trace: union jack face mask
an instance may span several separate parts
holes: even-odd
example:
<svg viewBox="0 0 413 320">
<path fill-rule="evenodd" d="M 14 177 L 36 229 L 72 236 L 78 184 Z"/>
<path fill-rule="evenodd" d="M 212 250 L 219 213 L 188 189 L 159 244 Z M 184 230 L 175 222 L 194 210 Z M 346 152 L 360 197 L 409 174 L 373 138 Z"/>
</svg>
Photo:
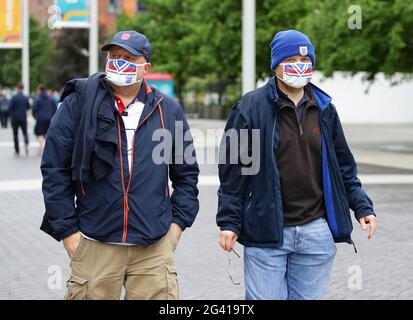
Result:
<svg viewBox="0 0 413 320">
<path fill-rule="evenodd" d="M 311 80 L 313 73 L 312 63 L 307 63 L 297 62 L 295 63 L 284 63 L 280 64 L 283 68 L 283 78 L 277 77 L 286 84 L 291 87 L 297 88 L 301 88 L 308 84 Z"/>
<path fill-rule="evenodd" d="M 139 80 L 135 79 L 137 78 L 138 68 L 147 64 L 148 63 L 139 64 L 135 64 L 125 60 L 121 59 L 108 59 L 106 67 L 106 78 L 116 86 L 129 86 L 133 84 L 141 82 L 143 78 Z"/>
</svg>

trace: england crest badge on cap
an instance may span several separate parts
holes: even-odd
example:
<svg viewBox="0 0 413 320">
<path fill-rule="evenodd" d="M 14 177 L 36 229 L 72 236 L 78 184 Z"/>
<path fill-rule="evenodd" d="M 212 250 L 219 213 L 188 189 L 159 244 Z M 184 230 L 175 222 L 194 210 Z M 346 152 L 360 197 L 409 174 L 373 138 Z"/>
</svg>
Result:
<svg viewBox="0 0 413 320">
<path fill-rule="evenodd" d="M 307 46 L 300 46 L 299 49 L 300 53 L 302 56 L 306 56 L 308 54 L 308 50 Z"/>
<path fill-rule="evenodd" d="M 121 35 L 121 40 L 129 40 L 131 36 L 129 33 L 125 33 Z"/>
</svg>

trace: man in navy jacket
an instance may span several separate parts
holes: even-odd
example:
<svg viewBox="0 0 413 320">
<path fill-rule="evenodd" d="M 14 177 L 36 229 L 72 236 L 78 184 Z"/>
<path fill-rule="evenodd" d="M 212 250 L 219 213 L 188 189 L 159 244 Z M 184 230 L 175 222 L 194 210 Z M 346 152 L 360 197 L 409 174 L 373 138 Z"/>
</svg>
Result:
<svg viewBox="0 0 413 320">
<path fill-rule="evenodd" d="M 26 156 L 29 152 L 29 141 L 27 129 L 27 112 L 30 108 L 29 100 L 27 96 L 24 95 L 23 90 L 24 88 L 22 84 L 17 85 L 17 93 L 11 98 L 10 103 L 9 110 L 10 116 L 13 132 L 15 152 L 16 156 L 20 154 L 19 142 L 18 133 L 19 128 L 21 128 L 23 134 L 25 146 L 25 150 Z"/>
<path fill-rule="evenodd" d="M 329 96 L 310 82 L 315 61 L 314 48 L 307 36 L 295 30 L 278 32 L 271 43 L 271 69 L 275 74 L 266 85 L 245 95 L 233 108 L 227 123 L 220 153 L 222 161 L 219 166 L 220 183 L 217 223 L 221 231 L 219 242 L 223 249 L 231 252 L 237 239 L 244 247 L 244 266 L 246 299 L 319 299 L 327 287 L 336 251 L 335 242 L 346 242 L 354 245 L 351 238 L 352 224 L 350 216 L 350 207 L 364 230 L 370 223 L 369 240 L 376 229 L 376 219 L 371 201 L 363 189 L 357 175 L 357 166 L 347 144 L 338 114 Z M 250 153 L 254 144 L 259 150 L 259 156 L 252 157 L 251 164 L 241 160 L 245 153 Z M 238 161 L 229 161 L 235 151 L 239 151 Z M 254 140 L 253 130 L 259 130 L 259 138 Z M 247 134 L 248 139 L 242 139 L 244 130 Z M 239 143 L 239 148 L 230 147 L 234 143 Z"/>
<path fill-rule="evenodd" d="M 110 43 L 101 48 L 108 52 L 105 74 L 94 74 L 86 80 L 73 80 L 67 84 L 61 99 L 63 101 L 53 119 L 48 132 L 41 167 L 43 178 L 43 191 L 46 210 L 41 228 L 57 240 L 62 240 L 71 260 L 72 273 L 68 283 L 67 299 L 119 299 L 122 287 L 126 287 L 125 299 L 178 299 L 177 275 L 174 259 L 174 254 L 181 232 L 192 225 L 199 210 L 197 185 L 199 170 L 196 161 L 176 161 L 176 153 L 184 153 L 174 145 L 182 145 L 186 153 L 191 153 L 195 157 L 192 139 L 176 141 L 174 131 L 179 123 L 185 134 L 189 127 L 182 108 L 173 100 L 147 84 L 144 79 L 150 68 L 151 48 L 147 37 L 134 31 L 124 31 L 116 34 Z M 171 161 L 159 161 L 156 150 L 160 143 L 155 137 L 169 132 L 172 138 L 167 140 L 171 142 L 170 149 L 165 148 L 164 152 L 171 152 Z M 169 178 L 172 182 L 173 192 L 169 190 Z"/>
</svg>

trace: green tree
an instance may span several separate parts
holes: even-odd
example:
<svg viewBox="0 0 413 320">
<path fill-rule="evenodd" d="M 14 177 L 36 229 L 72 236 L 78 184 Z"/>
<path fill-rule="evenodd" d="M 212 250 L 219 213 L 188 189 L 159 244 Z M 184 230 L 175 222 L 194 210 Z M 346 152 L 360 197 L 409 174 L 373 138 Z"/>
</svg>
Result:
<svg viewBox="0 0 413 320">
<path fill-rule="evenodd" d="M 176 93 L 179 101 L 184 104 L 183 97 L 191 78 L 214 79 L 207 83 L 201 81 L 208 91 L 217 92 L 221 103 L 227 87 L 237 83 L 240 75 L 241 59 L 241 1 L 221 0 L 204 1 L 194 0 L 141 0 L 147 11 L 131 18 L 123 16 L 118 17 L 117 30 L 133 29 L 145 34 L 151 42 L 153 51 L 152 61 L 155 71 L 169 72 L 173 74 L 176 85 Z"/>
<path fill-rule="evenodd" d="M 89 65 L 88 61 L 89 57 L 89 33 L 87 29 L 64 29 L 54 31 L 55 44 L 55 48 L 49 70 L 54 88 L 62 88 L 67 81 L 76 78 L 81 78 L 88 77 L 89 73 Z M 108 36 L 107 31 L 103 26 L 99 26 L 99 40 L 100 44 L 108 42 Z M 99 62 L 102 62 L 106 56 L 106 53 L 99 51 Z M 103 63 L 100 63 L 100 68 L 102 71 Z"/>
<path fill-rule="evenodd" d="M 30 86 L 33 91 L 39 84 L 43 83 L 48 86 L 53 85 L 49 70 L 49 65 L 54 53 L 54 41 L 50 33 L 46 27 L 42 27 L 35 19 L 31 18 L 30 21 L 30 38 L 29 42 L 30 52 Z M 22 61 L 21 56 L 22 54 L 20 49 L 6 50 L 0 50 L 0 86 L 9 87 L 15 87 L 21 80 L 21 71 Z"/>
<path fill-rule="evenodd" d="M 133 17 L 120 16 L 117 21 L 117 29 L 120 30 L 132 29 L 144 34 L 149 38 L 152 46 L 152 55 L 151 62 L 153 63 L 154 71 L 160 71 L 169 72 L 173 74 L 176 86 L 176 94 L 179 100 L 183 105 L 183 96 L 188 79 L 194 72 L 190 69 L 194 64 L 192 58 L 197 55 L 198 49 L 194 40 L 197 36 L 193 33 L 194 27 L 192 16 L 192 11 L 193 5 L 198 0 L 142 0 L 141 3 L 148 8 L 148 10 Z"/>
<path fill-rule="evenodd" d="M 88 76 L 88 29 L 63 29 L 61 30 L 56 30 L 55 33 L 56 45 L 55 52 L 52 59 L 52 63 L 49 70 L 53 80 L 53 86 L 56 88 L 60 88 L 68 81 L 74 78 L 82 78 Z"/>
<path fill-rule="evenodd" d="M 134 29 L 147 35 L 151 42 L 153 49 L 153 56 L 154 70 L 170 72 L 174 75 L 177 86 L 177 97 L 183 103 L 183 94 L 190 78 L 213 79 L 210 83 L 203 82 L 207 91 L 217 92 L 219 99 L 219 103 L 223 105 L 223 98 L 229 90 L 233 98 L 238 90 L 240 96 L 242 73 L 241 63 L 242 55 L 242 1 L 224 0 L 141 0 L 147 10 L 133 18 L 119 17 L 117 25 L 118 29 Z M 292 0 L 283 1 L 267 0 L 257 1 L 257 79 L 271 74 L 269 44 L 274 35 L 275 31 L 296 27 L 296 21 L 309 10 L 299 2 Z M 230 100 L 224 103 L 228 105 L 234 103 Z"/>
<path fill-rule="evenodd" d="M 194 33 L 197 37 L 192 39 L 198 48 L 198 54 L 193 59 L 194 64 L 193 69 L 197 72 L 192 76 L 199 77 L 204 77 L 210 74 L 215 81 L 208 86 L 209 90 L 218 94 L 218 104 L 223 105 L 223 98 L 227 91 L 228 86 L 236 86 L 239 82 L 241 71 L 242 33 L 241 1 L 225 0 L 211 0 L 209 1 L 198 1 L 193 8 L 193 15 Z M 226 104 L 231 103 L 234 101 L 227 101 Z"/>
<path fill-rule="evenodd" d="M 361 0 L 357 2 L 362 11 L 362 29 L 352 29 L 347 26 L 352 13 L 347 10 L 353 4 L 353 0 L 283 0 L 258 0 L 257 5 L 256 26 L 257 80 L 274 74 L 270 69 L 270 44 L 276 32 L 288 29 L 297 29 L 309 35 L 315 47 L 317 56 L 316 69 L 321 71 L 327 76 L 331 76 L 334 71 L 366 72 L 370 80 L 381 72 L 390 77 L 400 72 L 410 75 L 413 71 L 413 65 L 409 63 L 411 53 L 413 49 L 413 37 L 409 34 L 413 27 L 413 1 L 397 0 Z M 195 88 L 218 93 L 220 104 L 230 104 L 234 98 L 240 95 L 242 49 L 241 33 L 242 27 L 242 0 L 141 0 L 147 10 L 132 18 L 122 17 L 118 19 L 118 29 L 134 29 L 147 35 L 152 43 L 154 70 L 170 72 L 174 75 L 177 86 L 177 96 L 182 103 L 185 90 Z"/>
<path fill-rule="evenodd" d="M 270 44 L 273 39 L 276 32 L 291 29 L 300 29 L 297 24 L 300 19 L 310 13 L 315 1 L 311 0 L 302 1 L 290 0 L 279 1 L 277 0 L 261 0 L 256 2 L 257 7 L 256 20 L 256 70 L 257 80 L 274 74 L 272 70 L 270 70 L 271 62 L 271 57 Z"/>
<path fill-rule="evenodd" d="M 55 42 L 49 29 L 45 26 L 41 26 L 35 19 L 31 18 L 30 21 L 30 39 L 29 43 L 30 49 L 30 86 L 33 91 L 40 84 L 45 84 L 48 88 L 53 87 L 53 80 L 50 74 L 51 66 L 50 64 L 55 53 Z"/>
<path fill-rule="evenodd" d="M 312 12 L 305 17 L 299 22 L 299 26 L 310 36 L 316 48 L 317 60 L 316 68 L 322 71 L 327 76 L 331 76 L 334 71 L 345 71 L 353 73 L 366 72 L 368 80 L 373 80 L 378 73 L 383 73 L 389 77 L 401 72 L 407 74 L 413 73 L 413 66 L 410 61 L 413 48 L 413 38 L 410 33 L 413 28 L 413 1 L 397 0 L 359 0 L 357 4 L 361 10 L 361 29 L 348 28 L 348 22 L 354 12 L 349 12 L 349 8 L 354 2 L 350 0 L 320 0 L 315 3 Z"/>
<path fill-rule="evenodd" d="M 15 87 L 17 83 L 21 82 L 21 49 L 0 49 L 0 87 L 6 87 L 10 88 Z"/>
</svg>

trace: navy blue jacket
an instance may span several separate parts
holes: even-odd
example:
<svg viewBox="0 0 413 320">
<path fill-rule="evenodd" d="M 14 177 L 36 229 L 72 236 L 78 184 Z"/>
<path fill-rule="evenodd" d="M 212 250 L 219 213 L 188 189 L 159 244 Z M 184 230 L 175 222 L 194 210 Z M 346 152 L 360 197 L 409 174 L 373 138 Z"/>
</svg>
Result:
<svg viewBox="0 0 413 320">
<path fill-rule="evenodd" d="M 19 92 L 12 97 L 10 101 L 9 109 L 9 113 L 12 122 L 17 121 L 25 121 L 27 118 L 27 110 L 30 109 L 29 99 L 22 93 Z"/>
<path fill-rule="evenodd" d="M 33 105 L 33 115 L 37 121 L 50 121 L 55 113 L 57 108 L 57 105 L 54 98 L 50 97 L 46 92 L 42 92 L 36 98 Z"/>
<path fill-rule="evenodd" d="M 259 143 L 260 147 L 259 172 L 253 175 L 242 175 L 241 170 L 244 166 L 241 161 L 219 165 L 219 176 L 221 184 L 218 193 L 219 200 L 216 221 L 221 230 L 229 230 L 238 234 L 240 243 L 247 246 L 270 247 L 281 247 L 283 242 L 283 210 L 280 179 L 276 156 L 280 135 L 279 115 L 276 102 L 278 98 L 274 76 L 266 85 L 245 95 L 233 108 L 228 120 L 225 130 L 234 129 L 238 132 L 246 128 L 248 133 L 253 129 L 260 129 Z M 354 212 L 357 220 L 365 216 L 374 214 L 372 202 L 362 188 L 361 183 L 357 176 L 357 167 L 353 156 L 347 144 L 338 114 L 329 96 L 314 85 L 309 84 L 318 106 L 320 115 L 320 125 L 322 137 L 322 165 L 324 197 L 328 224 L 335 241 L 351 243 L 352 224 L 350 214 L 350 207 Z M 226 143 L 226 148 L 219 151 L 229 158 L 230 143 Z M 251 150 L 251 145 L 244 149 Z M 251 136 L 248 143 L 251 144 Z"/>
<path fill-rule="evenodd" d="M 63 93 L 64 100 L 53 119 L 48 132 L 41 167 L 43 182 L 42 188 L 46 210 L 41 229 L 59 241 L 78 231 L 101 242 L 125 242 L 135 244 L 151 244 L 160 239 L 169 229 L 172 222 L 176 223 L 183 229 L 192 225 L 199 210 L 197 185 L 199 170 L 197 163 L 190 164 L 185 161 L 181 164 L 175 162 L 156 164 L 152 159 L 152 151 L 160 143 L 152 138 L 154 131 L 163 127 L 171 132 L 174 140 L 175 121 L 183 121 L 184 132 L 190 129 L 183 111 L 174 100 L 161 94 L 158 90 L 147 86 L 147 98 L 135 137 L 132 174 L 129 174 L 126 134 L 122 119 L 115 107 L 114 98 L 108 86 L 106 91 L 100 89 L 97 99 L 112 108 L 105 114 L 98 114 L 95 147 L 91 160 L 92 166 L 99 166 L 99 162 L 95 160 L 97 154 L 112 159 L 113 169 L 98 178 L 93 173 L 86 184 L 72 178 L 72 160 L 77 118 L 77 103 L 82 91 L 82 85 L 80 80 L 77 85 L 68 87 L 72 92 Z M 185 150 L 191 150 L 194 142 L 186 140 L 182 142 Z M 169 193 L 168 176 L 172 183 L 173 193 Z M 129 190 L 123 190 L 122 184 L 131 186 Z M 110 152 L 112 145 L 114 152 Z"/>
</svg>

